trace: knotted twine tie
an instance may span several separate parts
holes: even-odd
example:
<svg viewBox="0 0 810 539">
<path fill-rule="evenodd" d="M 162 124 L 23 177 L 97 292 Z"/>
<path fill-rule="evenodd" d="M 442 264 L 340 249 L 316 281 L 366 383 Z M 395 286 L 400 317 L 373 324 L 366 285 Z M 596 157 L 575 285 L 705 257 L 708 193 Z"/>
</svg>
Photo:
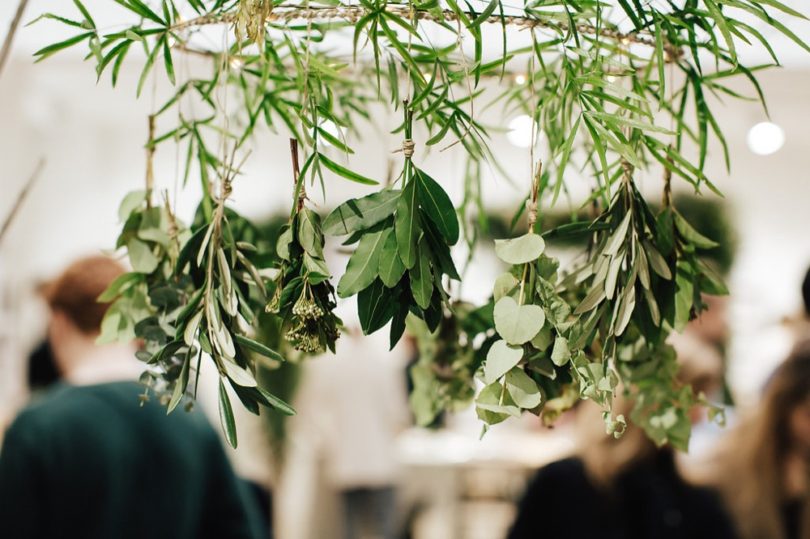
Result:
<svg viewBox="0 0 810 539">
<path fill-rule="evenodd" d="M 405 159 L 411 159 L 414 154 L 415 148 L 415 142 L 411 139 L 404 139 L 401 148 L 393 151 L 392 153 L 396 153 L 403 152 Z"/>
<path fill-rule="evenodd" d="M 528 219 L 528 227 L 530 232 L 534 231 L 534 226 L 537 220 L 538 212 L 538 205 L 536 201 L 532 201 L 531 199 L 527 199 L 525 205 L 527 213 Z"/>
</svg>

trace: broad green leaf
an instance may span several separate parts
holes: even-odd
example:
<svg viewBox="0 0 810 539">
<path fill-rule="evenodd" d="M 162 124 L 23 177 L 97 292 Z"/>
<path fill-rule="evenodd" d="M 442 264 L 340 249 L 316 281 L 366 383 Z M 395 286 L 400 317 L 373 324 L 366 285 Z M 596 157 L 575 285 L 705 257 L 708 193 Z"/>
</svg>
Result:
<svg viewBox="0 0 810 539">
<path fill-rule="evenodd" d="M 499 383 L 495 382 L 483 388 L 476 399 L 476 412 L 478 417 L 487 424 L 492 425 L 503 421 L 510 417 L 520 417 L 521 410 L 516 406 L 506 388 Z"/>
<path fill-rule="evenodd" d="M 127 272 L 116 278 L 96 300 L 98 303 L 109 303 L 116 299 L 117 297 L 130 288 L 136 283 L 142 281 L 142 275 L 134 272 Z"/>
<path fill-rule="evenodd" d="M 538 333 L 545 323 L 545 313 L 539 305 L 519 305 L 512 297 L 504 296 L 495 304 L 494 311 L 495 326 L 498 334 L 510 344 L 515 345 L 521 345 L 531 340 Z"/>
<path fill-rule="evenodd" d="M 490 384 L 496 381 L 520 362 L 524 354 L 522 347 L 513 347 L 508 345 L 506 341 L 502 340 L 497 340 L 489 349 L 484 367 L 484 375 L 485 383 Z"/>
<path fill-rule="evenodd" d="M 512 274 L 507 272 L 502 274 L 496 278 L 493 289 L 493 297 L 496 302 L 505 296 L 510 294 L 517 289 L 519 282 Z"/>
<path fill-rule="evenodd" d="M 692 276 L 683 264 L 679 263 L 675 277 L 675 283 L 676 287 L 675 294 L 675 311 L 674 330 L 681 331 L 685 328 L 691 317 L 691 311 L 694 301 L 694 290 Z"/>
<path fill-rule="evenodd" d="M 399 190 L 386 189 L 362 198 L 349 200 L 334 209 L 323 222 L 323 232 L 332 235 L 345 235 L 370 228 L 393 214 L 400 194 Z"/>
<path fill-rule="evenodd" d="M 667 281 L 672 279 L 672 273 L 665 259 L 654 246 L 645 240 L 643 243 L 645 252 L 648 260 L 654 272 Z"/>
<path fill-rule="evenodd" d="M 145 190 L 135 190 L 126 194 L 119 207 L 118 214 L 120 222 L 125 222 L 133 211 L 138 208 L 144 203 L 147 194 Z"/>
<path fill-rule="evenodd" d="M 398 245 L 399 256 L 407 269 L 413 268 L 417 261 L 417 246 L 421 233 L 421 228 L 418 217 L 416 183 L 412 180 L 407 183 L 398 199 L 395 220 L 395 232 Z"/>
<path fill-rule="evenodd" d="M 514 368 L 506 373 L 504 383 L 513 401 L 520 407 L 526 409 L 533 409 L 540 405 L 542 401 L 542 394 L 537 383 L 520 368 Z"/>
<path fill-rule="evenodd" d="M 164 216 L 163 209 L 158 207 L 154 207 L 144 210 L 141 214 L 141 218 L 137 233 L 138 238 L 147 242 L 157 243 L 167 248 L 171 241 L 168 223 Z"/>
<path fill-rule="evenodd" d="M 307 253 L 304 253 L 304 266 L 307 271 L 308 278 L 311 284 L 318 284 L 329 279 L 330 277 L 330 272 L 324 260 L 320 258 L 313 257 Z"/>
<path fill-rule="evenodd" d="M 431 272 L 429 260 L 424 248 L 425 244 L 424 240 L 420 241 L 417 253 L 418 261 L 409 272 L 409 277 L 411 290 L 415 303 L 423 309 L 427 309 L 430 304 L 433 291 L 433 276 Z"/>
<path fill-rule="evenodd" d="M 154 255 L 150 247 L 145 243 L 135 238 L 131 238 L 127 243 L 127 247 L 129 259 L 134 271 L 145 274 L 151 274 L 157 267 L 159 263 L 159 259 Z"/>
<path fill-rule="evenodd" d="M 698 269 L 700 273 L 701 285 L 701 291 L 708 294 L 715 295 L 728 295 L 729 291 L 721 276 L 716 273 L 710 266 L 701 260 L 698 260 Z"/>
<path fill-rule="evenodd" d="M 113 307 L 108 310 L 104 316 L 101 323 L 100 333 L 95 342 L 98 345 L 116 342 L 125 340 L 121 334 L 122 330 L 127 327 L 127 322 L 118 310 Z"/>
<path fill-rule="evenodd" d="M 305 252 L 316 258 L 323 258 L 323 251 L 322 246 L 323 238 L 320 231 L 320 218 L 316 213 L 307 208 L 303 208 L 297 215 L 298 233 L 298 239 L 301 246 Z"/>
<path fill-rule="evenodd" d="M 391 290 L 385 287 L 381 280 L 377 279 L 368 287 L 362 290 L 357 294 L 358 314 L 363 332 L 366 336 L 383 327 L 395 314 L 397 307 L 397 302 L 392 300 L 392 294 Z"/>
<path fill-rule="evenodd" d="M 417 183 L 417 198 L 422 208 L 435 225 L 442 236 L 449 245 L 454 245 L 459 240 L 459 224 L 455 209 L 449 197 L 438 183 L 421 170 L 416 169 L 414 179 Z"/>
<path fill-rule="evenodd" d="M 276 249 L 279 259 L 290 261 L 290 246 L 293 240 L 293 233 L 292 228 L 286 227 L 279 236 L 276 245 Z"/>
<path fill-rule="evenodd" d="M 530 343 L 534 348 L 541 352 L 545 351 L 548 347 L 554 340 L 552 333 L 552 329 L 550 325 L 544 325 L 544 326 L 537 335 L 533 337 Z"/>
<path fill-rule="evenodd" d="M 365 233 L 359 243 L 357 248 L 349 260 L 346 271 L 340 280 L 337 288 L 338 296 L 343 297 L 349 297 L 368 287 L 376 278 L 378 274 L 381 254 L 385 243 L 392 231 L 391 227 L 384 227 L 379 224 L 374 229 Z"/>
<path fill-rule="evenodd" d="M 434 268 L 438 268 L 437 272 L 443 273 L 452 279 L 461 280 L 452 258 L 449 247 L 439 235 L 430 219 L 424 216 L 424 212 L 422 212 L 421 221 L 421 227 L 431 255 Z"/>
<path fill-rule="evenodd" d="M 717 247 L 718 244 L 702 235 L 698 232 L 677 212 L 673 212 L 674 223 L 678 231 L 685 240 L 690 243 L 701 249 L 709 249 Z"/>
<path fill-rule="evenodd" d="M 495 240 L 495 251 L 498 258 L 507 263 L 515 265 L 527 263 L 536 260 L 543 252 L 545 247 L 545 243 L 541 236 L 534 233 L 528 233 L 524 235 L 516 238 L 503 240 Z"/>
<path fill-rule="evenodd" d="M 222 379 L 219 380 L 219 413 L 221 425 L 226 436 L 227 441 L 231 447 L 236 448 L 238 443 L 235 421 L 229 397 Z"/>
<path fill-rule="evenodd" d="M 396 235 L 393 233 L 389 233 L 386 239 L 380 254 L 378 273 L 380 278 L 387 288 L 391 288 L 395 287 L 405 273 L 406 269 L 399 256 L 398 252 Z"/>
</svg>

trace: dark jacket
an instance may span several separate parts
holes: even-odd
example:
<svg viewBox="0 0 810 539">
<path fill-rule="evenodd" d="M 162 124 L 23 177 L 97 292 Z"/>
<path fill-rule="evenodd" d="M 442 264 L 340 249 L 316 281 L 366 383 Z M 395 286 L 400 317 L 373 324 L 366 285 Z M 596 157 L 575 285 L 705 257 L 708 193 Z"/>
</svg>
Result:
<svg viewBox="0 0 810 539">
<path fill-rule="evenodd" d="M 660 451 L 656 456 L 636 463 L 629 469 L 618 476 L 610 489 L 597 488 L 589 479 L 581 459 L 571 458 L 553 463 L 540 470 L 530 484 L 520 504 L 517 518 L 509 535 L 510 539 L 556 538 L 643 539 L 730 539 L 734 537 L 731 524 L 715 494 L 708 490 L 688 485 L 678 475 L 672 454 L 668 451 Z"/>
<path fill-rule="evenodd" d="M 142 387 L 129 381 L 85 386 L 59 386 L 20 414 L 6 434 L 0 456 L 0 537 L 12 539 L 76 537 L 84 539 L 135 538 L 162 538 L 181 539 L 216 538 L 253 539 L 261 536 L 262 530 L 257 527 L 256 510 L 233 473 L 217 435 L 200 413 L 186 413 L 180 408 L 167 417 L 165 409 L 152 399 L 141 408 L 137 399 Z"/>
</svg>

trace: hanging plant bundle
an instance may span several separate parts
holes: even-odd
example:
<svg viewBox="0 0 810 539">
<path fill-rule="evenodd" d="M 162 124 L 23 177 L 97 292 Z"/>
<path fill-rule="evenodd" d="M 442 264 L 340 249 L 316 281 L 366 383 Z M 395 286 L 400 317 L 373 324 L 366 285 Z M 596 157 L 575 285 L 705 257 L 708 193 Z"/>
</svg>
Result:
<svg viewBox="0 0 810 539">
<path fill-rule="evenodd" d="M 476 409 L 479 417 L 488 425 L 499 423 L 511 416 L 517 417 L 525 410 L 540 416 L 548 402 L 552 404 L 546 420 L 550 422 L 574 402 L 566 397 L 570 388 L 576 387 L 577 377 L 571 371 L 572 357 L 580 357 L 581 351 L 570 341 L 575 329 L 575 320 L 568 305 L 556 292 L 558 262 L 544 254 L 545 244 L 540 235 L 532 232 L 517 238 L 496 241 L 496 255 L 512 268 L 496 279 L 493 291 L 494 306 L 493 311 L 494 326 L 499 338 L 489 348 L 480 377 L 485 386 L 476 399 Z"/>
<path fill-rule="evenodd" d="M 609 431 L 626 421 L 624 417 L 614 417 L 610 412 L 613 394 L 621 381 L 624 392 L 635 401 L 633 418 L 659 445 L 668 442 L 678 447 L 687 448 L 690 425 L 688 411 L 702 398 L 678 382 L 678 368 L 674 350 L 665 342 L 672 331 L 681 331 L 703 308 L 702 295 L 728 293 L 706 264 L 697 257 L 695 240 L 705 249 L 715 244 L 695 231 L 668 202 L 657 219 L 631 179 L 632 168 L 626 166 L 621 184 L 607 210 L 593 222 L 599 230 L 594 234 L 589 260 L 566 279 L 565 288 L 572 291 L 581 290 L 574 313 L 583 321 L 575 344 L 586 348 L 586 355 L 595 359 L 579 367 L 581 393 L 605 406 L 605 417 Z"/>
<path fill-rule="evenodd" d="M 329 281 L 330 274 L 323 255 L 324 239 L 319 216 L 307 208 L 302 208 L 294 216 L 290 224 L 285 226 L 278 240 L 277 253 L 282 262 L 276 286 L 276 293 L 267 307 L 268 311 L 280 314 L 286 322 L 284 337 L 299 351 L 310 354 L 317 354 L 328 350 L 335 352 L 335 342 L 340 334 L 341 320 L 332 312 L 335 306 L 334 289 Z"/>
<path fill-rule="evenodd" d="M 409 317 L 406 322 L 408 332 L 416 339 L 419 356 L 417 362 L 410 368 L 409 372 L 413 386 L 409 399 L 411 409 L 419 426 L 432 426 L 443 412 L 457 412 L 469 407 L 475 397 L 475 374 L 483 363 L 488 349 L 496 337 L 489 334 L 493 325 L 491 302 L 481 307 L 476 307 L 468 303 L 454 302 L 451 310 L 445 312 L 437 329 L 431 331 L 423 321 L 415 317 Z"/>
<path fill-rule="evenodd" d="M 448 195 L 436 181 L 412 163 L 413 143 L 411 139 L 411 112 L 405 102 L 406 121 L 405 166 L 401 176 L 402 188 L 398 190 L 389 188 L 363 198 L 350 200 L 337 207 L 324 221 L 327 232 L 337 235 L 351 234 L 345 244 L 358 243 L 337 288 L 338 295 L 342 297 L 357 295 L 358 312 L 363 332 L 367 335 L 390 323 L 390 344 L 392 349 L 405 331 L 405 320 L 409 313 L 423 320 L 431 331 L 437 328 L 443 316 L 443 305 L 449 300 L 442 278 L 460 279 L 449 250 L 459 240 L 459 226 L 454 207 Z"/>
<path fill-rule="evenodd" d="M 262 404 L 288 414 L 293 411 L 255 382 L 255 362 L 283 360 L 334 349 L 343 323 L 333 313 L 338 298 L 356 297 L 362 332 L 369 334 L 389 324 L 392 347 L 410 325 L 423 353 L 413 371 L 415 389 L 411 400 L 421 424 L 471 401 L 477 379 L 484 385 L 474 400 L 477 413 L 487 426 L 528 411 L 548 422 L 583 398 L 602 404 L 608 431 L 620 435 L 628 419 L 612 411 L 613 396 L 622 393 L 634 403 L 629 418 L 658 443 L 687 447 L 689 407 L 706 399 L 679 383 L 677 358 L 666 340 L 704 310 L 703 295 L 728 292 L 700 254 L 715 245 L 692 227 L 671 203 L 671 178 L 679 177 L 696 191 L 718 191 L 705 171 L 710 139 L 718 141 L 729 166 L 727 144 L 708 94 L 745 97 L 730 81 L 742 76 L 764 104 L 755 69 L 738 56 L 738 44 L 762 48 L 779 64 L 764 30 L 775 31 L 806 51 L 810 48 L 788 25 L 804 15 L 775 0 L 691 0 L 679 3 L 555 0 L 516 6 L 493 0 L 479 10 L 462 3 L 335 2 L 295 4 L 265 0 L 119 0 L 116 4 L 128 19 L 114 31 L 102 30 L 80 0 L 73 15 L 44 14 L 39 18 L 67 26 L 76 33 L 35 53 L 39 61 L 70 47 L 85 45 L 98 78 L 109 72 L 114 86 L 135 48 L 146 54 L 136 91 L 139 95 L 150 77 L 164 77 L 175 89 L 150 118 L 146 191 L 127 195 L 120 211 L 124 227 L 117 246 L 127 251 L 133 271 L 118 279 L 101 299 L 114 301 L 104 323 L 101 340 L 140 338 L 145 346 L 137 355 L 149 365 L 144 380 L 172 409 L 195 390 L 200 361 L 212 361 L 220 376 L 220 415 L 230 443 L 236 444 L 229 391 L 254 413 Z M 540 139 L 549 158 L 544 174 L 536 174 L 529 202 L 529 234 L 495 243 L 496 255 L 511 268 L 494 283 L 492 302 L 477 308 L 465 304 L 449 281 L 461 280 L 450 250 L 463 237 L 472 262 L 480 232 L 486 228 L 483 170 L 507 176 L 521 173 L 490 149 L 491 134 L 503 126 L 485 126 L 479 112 L 496 106 L 506 118 L 525 113 L 532 121 L 530 165 Z M 277 261 L 226 203 L 237 170 L 232 160 L 262 127 L 299 141 L 307 158 L 292 195 L 293 209 L 276 245 Z M 405 135 L 403 172 L 393 186 L 342 203 L 323 220 L 305 204 L 304 178 L 317 179 L 324 194 L 334 177 L 373 186 L 352 146 L 390 108 L 404 102 L 405 121 L 392 132 Z M 151 154 L 174 144 L 184 182 L 198 174 L 202 193 L 200 217 L 189 230 L 175 217 L 168 203 L 153 207 Z M 538 205 L 556 203 L 572 170 L 591 182 L 593 202 L 606 209 L 590 222 L 572 222 L 549 232 L 536 223 Z M 465 178 L 433 177 L 413 163 L 413 131 L 425 134 L 425 148 L 462 153 L 468 164 Z M 562 270 L 545 252 L 542 234 L 589 236 L 585 262 Z M 633 184 L 633 170 L 649 170 L 652 165 L 665 168 L 664 208 L 656 217 Z M 334 290 L 324 253 L 324 233 L 344 237 L 354 251 Z M 256 313 L 266 308 L 294 352 L 281 354 L 256 340 Z M 188 54 L 210 62 L 210 69 L 175 69 Z M 463 200 L 458 211 L 446 193 L 456 180 L 463 181 Z M 199 40 L 202 28 L 222 30 L 222 39 Z M 484 26 L 501 28 L 503 40 L 485 40 Z M 520 30 L 531 42 L 513 43 L 512 30 Z M 352 43 L 351 59 L 335 42 Z"/>
<path fill-rule="evenodd" d="M 120 216 L 128 215 L 118 245 L 127 244 L 133 271 L 118 278 L 99 299 L 103 301 L 113 301 L 102 323 L 101 341 L 140 339 L 145 343 L 137 355 L 149 365 L 141 380 L 159 395 L 171 412 L 186 395 L 195 395 L 203 354 L 211 359 L 220 375 L 219 392 L 220 418 L 229 443 L 234 447 L 238 444 L 231 402 L 225 387 L 230 386 L 242 404 L 257 415 L 261 404 L 288 414 L 294 413 L 291 407 L 259 386 L 255 378 L 256 355 L 279 361 L 285 360 L 280 354 L 250 337 L 256 312 L 266 303 L 265 278 L 251 259 L 258 249 L 237 235 L 253 228 L 241 216 L 225 209 L 230 181 L 225 180 L 223 193 L 210 222 L 201 226 L 192 234 L 181 226 L 167 207 L 150 207 L 147 192 L 132 192 L 122 205 Z M 193 372 L 196 382 L 190 384 Z"/>
</svg>

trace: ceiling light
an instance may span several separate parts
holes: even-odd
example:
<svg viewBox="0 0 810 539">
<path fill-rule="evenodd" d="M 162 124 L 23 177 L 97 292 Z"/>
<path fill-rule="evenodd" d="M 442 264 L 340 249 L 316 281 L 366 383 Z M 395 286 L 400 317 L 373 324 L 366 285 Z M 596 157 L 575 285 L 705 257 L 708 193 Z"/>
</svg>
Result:
<svg viewBox="0 0 810 539">
<path fill-rule="evenodd" d="M 771 122 L 761 122 L 750 128 L 747 137 L 747 143 L 751 151 L 758 155 L 769 155 L 775 153 L 784 145 L 785 139 L 785 133 L 781 127 Z"/>
<path fill-rule="evenodd" d="M 529 148 L 532 144 L 533 119 L 527 115 L 521 115 L 514 118 L 509 122 L 508 127 L 509 130 L 506 135 L 509 142 L 513 145 L 520 148 Z"/>
</svg>

